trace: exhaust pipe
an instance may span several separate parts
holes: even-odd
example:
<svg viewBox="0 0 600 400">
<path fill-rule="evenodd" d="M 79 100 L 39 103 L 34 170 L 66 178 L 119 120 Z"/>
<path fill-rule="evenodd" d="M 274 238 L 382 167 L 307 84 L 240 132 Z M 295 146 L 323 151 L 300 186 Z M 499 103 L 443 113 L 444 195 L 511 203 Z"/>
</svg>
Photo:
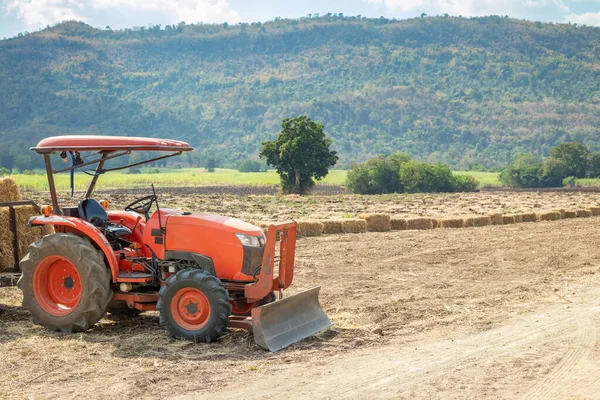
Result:
<svg viewBox="0 0 600 400">
<path fill-rule="evenodd" d="M 331 322 L 322 309 L 318 299 L 320 287 L 316 287 L 297 294 L 262 306 L 253 308 L 251 312 L 254 337 L 255 342 L 264 349 L 274 352 L 297 342 L 331 326 Z"/>
</svg>

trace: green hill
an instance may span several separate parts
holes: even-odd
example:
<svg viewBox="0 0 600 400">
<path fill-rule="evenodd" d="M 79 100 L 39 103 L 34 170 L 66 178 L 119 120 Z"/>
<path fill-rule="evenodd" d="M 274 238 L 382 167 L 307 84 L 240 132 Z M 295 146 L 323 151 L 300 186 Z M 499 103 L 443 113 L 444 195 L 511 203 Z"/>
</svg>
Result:
<svg viewBox="0 0 600 400">
<path fill-rule="evenodd" d="M 600 124 L 600 29 L 570 25 L 533 23 L 500 17 L 473 18 L 435 17 L 401 21 L 332 16 L 236 25 L 184 25 L 118 30 L 99 30 L 78 22 L 68 22 L 37 32 L 0 42 L 0 164 L 25 163 L 24 150 L 43 136 L 66 133 L 143 135 L 171 137 L 189 141 L 200 150 L 194 156 L 197 162 L 208 154 L 216 155 L 222 166 L 232 166 L 249 155 L 256 156 L 262 141 L 276 136 L 282 119 L 304 113 L 323 123 L 344 166 L 380 153 L 403 151 L 423 160 L 444 162 L 458 169 L 476 161 L 489 166 L 502 166 L 517 152 L 530 151 L 544 156 L 555 144 L 567 140 L 581 141 L 594 150 L 600 150 L 597 128 Z"/>
</svg>

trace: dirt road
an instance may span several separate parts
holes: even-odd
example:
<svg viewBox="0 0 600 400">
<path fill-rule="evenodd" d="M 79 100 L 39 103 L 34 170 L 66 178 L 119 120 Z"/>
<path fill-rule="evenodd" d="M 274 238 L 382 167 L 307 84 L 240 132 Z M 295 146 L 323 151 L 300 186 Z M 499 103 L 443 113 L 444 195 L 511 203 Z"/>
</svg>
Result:
<svg viewBox="0 0 600 400">
<path fill-rule="evenodd" d="M 28 313 L 20 307 L 20 292 L 14 288 L 0 289 L 0 398 L 78 398 L 99 399 L 117 396 L 128 398 L 274 398 L 407 398 L 580 399 L 600 399 L 600 355 L 597 340 L 600 318 L 600 217 L 480 228 L 338 235 L 301 239 L 298 243 L 296 274 L 291 292 L 321 285 L 321 303 L 334 324 L 330 330 L 271 355 L 257 347 L 245 331 L 231 330 L 218 344 L 200 345 L 169 339 L 158 323 L 157 313 L 146 313 L 135 319 L 108 316 L 87 333 L 70 335 L 51 332 L 31 324 Z"/>
<path fill-rule="evenodd" d="M 320 365 L 300 370 L 291 366 L 263 379 L 257 379 L 243 385 L 230 385 L 211 393 L 185 395 L 178 399 L 253 398 L 269 398 L 286 393 L 295 399 L 344 398 L 377 399 L 457 398 L 589 399 L 600 399 L 600 363 L 598 359 L 600 347 L 597 342 L 600 325 L 600 290 L 594 288 L 571 302 L 559 299 L 556 304 L 510 320 L 498 328 L 455 339 L 427 340 L 400 347 L 388 346 L 370 349 Z"/>
</svg>

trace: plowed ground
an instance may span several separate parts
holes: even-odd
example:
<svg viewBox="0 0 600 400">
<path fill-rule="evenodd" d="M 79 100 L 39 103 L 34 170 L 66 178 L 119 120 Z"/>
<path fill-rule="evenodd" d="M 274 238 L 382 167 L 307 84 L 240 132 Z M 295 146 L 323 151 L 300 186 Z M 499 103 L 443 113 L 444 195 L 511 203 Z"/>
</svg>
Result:
<svg viewBox="0 0 600 400">
<path fill-rule="evenodd" d="M 596 342 L 600 319 L 600 240 L 600 217 L 455 230 L 409 231 L 327 236 L 299 240 L 295 280 L 289 294 L 320 285 L 322 306 L 333 321 L 333 328 L 272 355 L 258 348 L 246 332 L 232 330 L 217 344 L 201 345 L 169 339 L 152 312 L 133 319 L 107 317 L 89 332 L 71 335 L 49 332 L 30 323 L 28 313 L 20 307 L 20 292 L 15 288 L 0 289 L 0 398 L 173 398 L 264 398 L 284 395 L 289 398 L 545 398 L 597 398 L 600 388 L 600 345 Z"/>
</svg>

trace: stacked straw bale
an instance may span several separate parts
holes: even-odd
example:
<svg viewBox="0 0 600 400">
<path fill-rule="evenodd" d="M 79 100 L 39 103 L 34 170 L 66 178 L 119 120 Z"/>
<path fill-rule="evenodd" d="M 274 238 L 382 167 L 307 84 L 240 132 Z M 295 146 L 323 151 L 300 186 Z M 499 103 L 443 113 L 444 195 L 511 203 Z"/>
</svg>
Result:
<svg viewBox="0 0 600 400">
<path fill-rule="evenodd" d="M 590 207 L 590 210 L 592 214 L 592 216 L 600 216 L 600 207 Z"/>
<path fill-rule="evenodd" d="M 438 219 L 437 222 L 437 226 L 441 228 L 460 228 L 464 227 L 464 220 L 461 218 L 444 218 L 442 219 Z"/>
<path fill-rule="evenodd" d="M 547 211 L 549 212 L 544 212 L 537 214 L 539 222 L 540 221 L 553 221 L 561 219 L 562 215 L 561 215 L 560 211 Z"/>
<path fill-rule="evenodd" d="M 504 223 L 504 221 L 503 214 L 499 213 L 492 213 L 494 214 L 489 214 L 488 216 L 490 219 L 492 225 L 503 225 Z"/>
<path fill-rule="evenodd" d="M 478 227 L 487 226 L 491 225 L 491 220 L 489 216 L 475 216 L 477 217 L 472 217 L 464 218 L 464 226 L 467 227 Z"/>
<path fill-rule="evenodd" d="M 504 215 L 503 218 L 503 224 L 505 225 L 512 224 L 516 224 L 515 215 Z"/>
<path fill-rule="evenodd" d="M 558 210 L 553 210 L 559 212 L 561 215 L 560 219 L 565 218 L 565 216 L 566 210 L 564 209 L 556 209 Z M 600 208 L 599 209 L 600 211 Z"/>
<path fill-rule="evenodd" d="M 412 230 L 421 230 L 432 229 L 437 227 L 437 220 L 432 218 L 412 218 L 407 220 L 407 229 Z"/>
<path fill-rule="evenodd" d="M 323 234 L 339 234 L 344 233 L 343 224 L 343 220 L 341 219 L 333 219 L 329 220 L 321 220 L 321 221 L 323 225 Z"/>
<path fill-rule="evenodd" d="M 524 222 L 523 219 L 523 215 L 521 214 L 515 214 L 514 217 L 515 223 L 520 223 Z"/>
<path fill-rule="evenodd" d="M 343 233 L 365 233 L 367 230 L 367 221 L 363 219 L 358 219 L 352 218 L 354 219 L 344 219 L 342 223 Z"/>
<path fill-rule="evenodd" d="M 22 200 L 22 196 L 16 183 L 12 178 L 0 178 L 0 202 L 4 202 L 17 201 Z"/>
<path fill-rule="evenodd" d="M 522 219 L 522 222 L 535 222 L 537 221 L 537 217 L 536 213 L 532 213 L 526 213 L 520 214 Z"/>
<path fill-rule="evenodd" d="M 408 224 L 407 219 L 404 218 L 392 217 L 390 221 L 391 229 L 394 230 L 404 230 L 408 229 Z"/>
<path fill-rule="evenodd" d="M 324 228 L 323 223 L 317 220 L 306 220 L 304 221 L 298 221 L 297 232 L 297 236 L 301 237 L 316 236 L 321 236 L 323 232 Z"/>
<path fill-rule="evenodd" d="M 391 219 L 389 215 L 385 214 L 364 214 L 359 216 L 358 218 L 366 220 L 367 224 L 367 231 L 372 232 L 385 232 L 391 230 Z"/>
<path fill-rule="evenodd" d="M 10 229 L 9 218 L 9 212 L 8 208 L 0 208 L 0 271 L 10 270 L 14 267 L 13 248 L 13 235 Z"/>
<path fill-rule="evenodd" d="M 577 211 L 573 210 L 566 210 L 564 216 L 564 218 L 576 218 L 577 216 Z"/>
<path fill-rule="evenodd" d="M 592 216 L 592 212 L 590 210 L 586 209 L 580 209 L 576 211 L 577 215 L 577 217 L 590 217 Z"/>
</svg>

